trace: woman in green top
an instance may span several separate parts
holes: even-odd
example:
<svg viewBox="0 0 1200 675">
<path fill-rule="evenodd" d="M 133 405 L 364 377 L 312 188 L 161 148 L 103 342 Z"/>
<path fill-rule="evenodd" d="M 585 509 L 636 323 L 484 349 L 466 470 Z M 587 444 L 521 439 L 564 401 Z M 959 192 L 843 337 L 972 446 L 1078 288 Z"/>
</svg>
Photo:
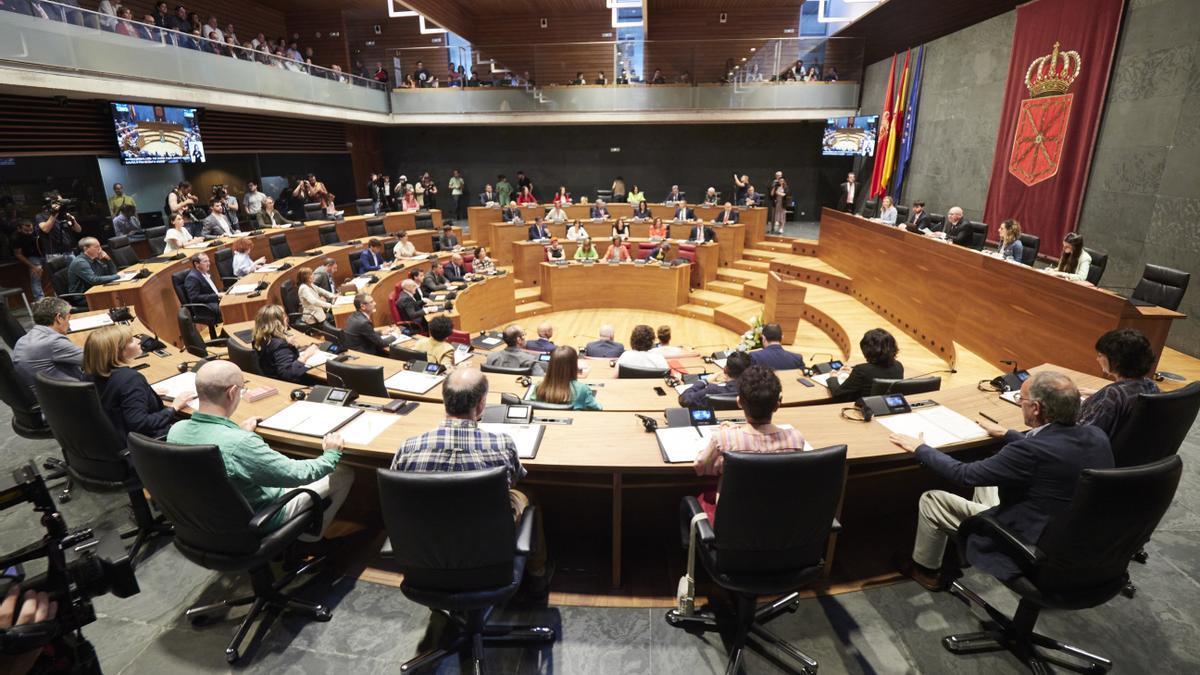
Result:
<svg viewBox="0 0 1200 675">
<path fill-rule="evenodd" d="M 465 203 L 464 196 L 465 182 L 459 170 L 454 169 L 448 183 L 452 198 L 454 218 L 461 220 L 465 218 Z"/>
<path fill-rule="evenodd" d="M 601 406 L 595 399 L 591 388 L 578 380 L 578 358 L 576 350 L 572 347 L 563 345 L 556 348 L 552 353 L 546 374 L 536 387 L 530 397 L 531 399 L 550 403 L 571 403 L 574 410 L 602 410 Z"/>
<path fill-rule="evenodd" d="M 504 174 L 500 174 L 495 188 L 499 197 L 498 203 L 502 205 L 508 204 L 513 195 L 513 187 Z"/>
<path fill-rule="evenodd" d="M 638 203 L 645 201 L 645 195 L 635 183 L 632 187 L 626 197 L 626 201 L 634 207 L 636 207 Z"/>
<path fill-rule="evenodd" d="M 577 249 L 574 255 L 574 260 L 597 260 L 599 257 L 597 250 L 588 237 L 579 241 Z"/>
</svg>

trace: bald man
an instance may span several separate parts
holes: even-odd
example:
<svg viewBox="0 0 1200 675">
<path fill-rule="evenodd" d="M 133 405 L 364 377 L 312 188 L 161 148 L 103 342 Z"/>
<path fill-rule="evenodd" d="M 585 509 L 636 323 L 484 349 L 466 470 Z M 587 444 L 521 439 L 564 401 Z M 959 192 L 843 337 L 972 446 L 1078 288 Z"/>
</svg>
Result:
<svg viewBox="0 0 1200 675">
<path fill-rule="evenodd" d="M 599 339 L 591 342 L 586 345 L 584 349 L 585 355 L 589 357 L 606 358 L 618 358 L 625 350 L 624 345 L 614 340 L 615 333 L 613 325 L 605 324 L 600 327 L 599 334 Z"/>
<path fill-rule="evenodd" d="M 206 363 L 195 375 L 198 409 L 190 419 L 174 423 L 167 435 L 168 442 L 184 445 L 216 445 L 221 453 L 227 477 L 248 502 L 251 509 L 257 512 L 271 505 L 292 488 L 302 487 L 312 490 L 330 503 L 324 510 L 322 532 L 329 526 L 346 497 L 353 481 L 353 472 L 338 465 L 342 455 L 342 438 L 336 434 L 325 435 L 322 443 L 323 453 L 314 459 L 300 460 L 292 459 L 270 448 L 264 439 L 255 432 L 259 419 L 250 416 L 239 424 L 230 419 L 240 404 L 244 385 L 244 374 L 234 363 L 219 360 Z M 266 526 L 275 530 L 301 511 L 311 507 L 311 497 L 301 496 L 289 502 Z M 305 534 L 299 538 L 305 541 L 317 541 L 321 537 Z"/>
<path fill-rule="evenodd" d="M 556 346 L 551 340 L 553 333 L 553 326 L 548 322 L 543 322 L 537 328 L 538 339 L 526 342 L 525 349 L 540 352 L 553 352 Z"/>
<path fill-rule="evenodd" d="M 427 332 L 428 324 L 426 319 L 422 299 L 418 296 L 419 290 L 417 282 L 410 278 L 401 282 L 401 292 L 397 300 L 396 305 L 401 320 L 414 323 L 420 328 L 421 332 Z"/>
<path fill-rule="evenodd" d="M 508 368 L 530 368 L 533 375 L 544 375 L 546 366 L 538 360 L 537 354 L 527 350 L 524 329 L 518 325 L 509 325 L 503 332 L 503 339 L 506 346 L 504 350 L 490 354 L 487 358 L 485 365 Z"/>
<path fill-rule="evenodd" d="M 443 273 L 447 281 L 452 282 L 464 282 L 466 271 L 463 255 L 456 253 L 451 256 L 451 260 L 443 268 Z"/>
<path fill-rule="evenodd" d="M 961 207 L 955 206 L 950 209 L 947 213 L 944 226 L 944 231 L 946 236 L 946 240 L 961 246 L 971 246 L 972 232 L 970 225 L 970 221 L 964 217 L 964 213 Z"/>
<path fill-rule="evenodd" d="M 98 240 L 93 237 L 84 237 L 77 243 L 82 254 L 75 257 L 68 266 L 69 292 L 74 293 L 84 293 L 93 286 L 117 280 L 119 276 L 116 266 L 102 248 Z"/>
</svg>

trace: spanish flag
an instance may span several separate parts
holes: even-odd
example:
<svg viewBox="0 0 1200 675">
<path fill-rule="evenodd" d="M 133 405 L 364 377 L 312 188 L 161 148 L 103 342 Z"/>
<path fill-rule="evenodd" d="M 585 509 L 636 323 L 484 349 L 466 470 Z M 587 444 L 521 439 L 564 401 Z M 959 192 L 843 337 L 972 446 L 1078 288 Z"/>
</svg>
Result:
<svg viewBox="0 0 1200 675">
<path fill-rule="evenodd" d="M 890 134 L 892 110 L 893 87 L 895 75 L 896 55 L 894 55 L 889 71 L 883 103 L 884 108 L 881 114 L 869 193 L 870 198 L 874 198 L 884 191 L 881 181 L 884 157 L 885 153 L 880 150 L 886 148 Z"/>
<path fill-rule="evenodd" d="M 888 137 L 879 182 L 879 194 L 886 194 L 892 175 L 897 163 L 898 136 L 900 136 L 904 127 L 903 118 L 907 104 L 906 97 L 908 90 L 908 84 L 911 50 L 906 52 L 904 68 L 896 91 L 896 95 L 892 118 L 891 132 Z"/>
</svg>

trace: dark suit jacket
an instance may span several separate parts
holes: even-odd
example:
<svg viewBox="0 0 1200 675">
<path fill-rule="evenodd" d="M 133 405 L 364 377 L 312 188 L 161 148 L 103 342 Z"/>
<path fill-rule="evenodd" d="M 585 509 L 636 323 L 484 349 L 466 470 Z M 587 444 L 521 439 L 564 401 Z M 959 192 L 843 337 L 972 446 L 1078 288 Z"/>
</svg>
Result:
<svg viewBox="0 0 1200 675">
<path fill-rule="evenodd" d="M 349 316 L 343 329 L 343 344 L 345 348 L 377 355 L 386 355 L 388 351 L 388 345 L 376 331 L 370 318 L 360 310 Z"/>
<path fill-rule="evenodd" d="M 505 207 L 502 212 L 502 218 L 504 222 L 510 222 L 521 217 L 520 210 L 519 208 L 509 208 Z"/>
<path fill-rule="evenodd" d="M 186 276 L 184 286 L 189 302 L 198 304 L 219 305 L 219 298 L 199 271 L 193 268 Z"/>
<path fill-rule="evenodd" d="M 616 341 L 603 339 L 593 341 L 587 344 L 585 348 L 586 355 L 590 357 L 609 358 L 615 358 L 620 356 L 625 350 L 624 345 Z"/>
<path fill-rule="evenodd" d="M 681 191 L 680 193 L 669 193 L 664 200 L 664 203 L 670 203 L 679 201 L 684 199 L 684 195 Z"/>
<path fill-rule="evenodd" d="M 547 352 L 553 352 L 556 346 L 553 342 L 539 337 L 535 340 L 527 341 L 525 345 L 525 349 L 530 351 Z"/>
<path fill-rule="evenodd" d="M 488 202 L 499 202 L 499 196 L 497 192 L 493 192 L 489 195 L 485 192 L 480 192 L 479 195 L 480 205 L 486 206 Z"/>
<path fill-rule="evenodd" d="M 464 281 L 464 275 L 466 271 L 464 267 L 454 265 L 453 263 L 448 263 L 442 267 L 445 277 L 448 281 Z"/>
<path fill-rule="evenodd" d="M 918 215 L 910 212 L 909 220 L 905 223 L 911 227 L 906 228 L 912 231 L 919 231 L 923 228 L 927 228 L 929 225 L 928 221 L 929 219 L 927 211 L 924 211 Z"/>
<path fill-rule="evenodd" d="M 697 241 L 702 229 L 705 242 L 713 242 L 717 241 L 716 233 L 710 226 L 695 226 L 690 229 L 688 238 L 692 241 Z"/>
<path fill-rule="evenodd" d="M 728 220 L 726 219 L 724 209 L 714 216 L 713 221 L 719 223 L 739 223 L 739 213 L 735 210 L 730 211 Z"/>
<path fill-rule="evenodd" d="M 859 364 L 853 367 L 844 383 L 839 384 L 835 377 L 829 380 L 829 389 L 833 402 L 840 402 L 853 401 L 861 397 L 869 395 L 872 384 L 877 379 L 902 379 L 904 371 L 902 364 L 895 360 L 890 367 L 883 367 L 870 363 Z"/>
<path fill-rule="evenodd" d="M 853 211 L 854 204 L 851 202 L 857 201 L 862 193 L 863 185 L 855 182 L 854 187 L 854 199 L 850 201 L 848 191 L 848 182 L 843 182 L 840 186 L 839 199 L 838 197 L 837 209 L 845 211 Z"/>
<path fill-rule="evenodd" d="M 599 207 L 592 207 L 590 210 L 590 217 L 594 219 L 601 218 L 608 218 L 610 214 L 606 206 L 603 210 Z"/>
<path fill-rule="evenodd" d="M 282 380 L 294 383 L 302 383 L 306 382 L 307 367 L 298 359 L 299 353 L 297 349 L 285 340 L 277 337 L 271 339 L 264 347 L 257 352 L 259 366 L 265 377 Z"/>
<path fill-rule="evenodd" d="M 429 293 L 446 290 L 447 286 L 446 284 L 447 280 L 445 276 L 437 277 L 431 272 L 426 274 L 421 287 L 424 292 Z"/>
<path fill-rule="evenodd" d="M 802 356 L 786 351 L 780 344 L 774 344 L 750 352 L 751 359 L 753 364 L 763 366 L 775 370 L 804 369 L 804 361 Z"/>
<path fill-rule="evenodd" d="M 737 380 L 719 383 L 711 383 L 699 382 L 691 386 L 680 395 L 678 401 L 681 407 L 695 408 L 707 406 L 707 399 L 709 395 L 732 394 L 738 394 Z"/>
<path fill-rule="evenodd" d="M 959 222 L 957 226 L 952 226 L 947 220 L 945 224 L 945 232 L 948 240 L 960 246 L 970 246 L 972 237 L 970 225 L 970 221 L 964 217 Z"/>
<path fill-rule="evenodd" d="M 378 254 L 369 249 L 361 252 L 359 259 L 359 273 L 371 271 L 379 270 L 384 262 L 382 254 Z"/>
<path fill-rule="evenodd" d="M 689 208 L 685 209 L 681 208 L 675 210 L 673 217 L 675 221 L 690 220 L 695 219 L 695 214 L 693 209 Z"/>
<path fill-rule="evenodd" d="M 284 216 L 284 214 L 277 209 L 269 214 L 265 209 L 259 211 L 256 215 L 257 222 L 260 227 L 278 227 L 284 225 L 294 224 Z"/>
<path fill-rule="evenodd" d="M 648 206 L 645 211 L 641 211 L 635 207 L 632 217 L 639 219 L 652 219 L 653 215 Z M 645 204 L 645 202 L 641 202 L 638 204 Z"/>
<path fill-rule="evenodd" d="M 124 438 L 128 432 L 137 432 L 152 438 L 164 437 L 174 420 L 174 410 L 166 407 L 141 373 L 128 367 L 120 367 L 112 370 L 108 378 L 94 378 L 101 405 L 120 437 Z"/>
<path fill-rule="evenodd" d="M 1048 424 L 1034 436 L 1010 430 L 1004 438 L 1006 444 L 995 455 L 980 461 L 964 463 L 927 445 L 919 446 L 916 452 L 917 460 L 943 478 L 965 486 L 999 486 L 1000 505 L 987 511 L 1027 543 L 1036 544 L 1047 522 L 1067 508 L 1074 494 L 1080 474 L 1086 468 L 1112 468 L 1114 463 L 1108 438 L 1101 429 L 1089 425 L 1071 426 Z M 1021 571 L 1016 561 L 1003 554 L 994 541 L 982 536 L 973 536 L 968 541 L 968 559 L 973 565 L 1003 581 L 1008 581 L 1020 575 Z"/>
<path fill-rule="evenodd" d="M 540 228 L 535 224 L 529 226 L 528 231 L 528 236 L 529 240 L 548 239 L 551 235 L 549 229 L 543 224 Z"/>
<path fill-rule="evenodd" d="M 419 322 L 424 321 L 424 311 L 423 306 L 420 301 L 406 293 L 401 292 L 397 303 L 397 307 L 402 319 L 408 321 L 415 321 Z"/>
</svg>

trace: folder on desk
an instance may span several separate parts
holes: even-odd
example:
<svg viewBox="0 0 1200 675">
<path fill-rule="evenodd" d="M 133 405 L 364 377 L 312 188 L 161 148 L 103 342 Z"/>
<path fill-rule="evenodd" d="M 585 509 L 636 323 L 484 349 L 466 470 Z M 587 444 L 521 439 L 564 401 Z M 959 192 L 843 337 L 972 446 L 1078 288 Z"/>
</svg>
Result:
<svg viewBox="0 0 1200 675">
<path fill-rule="evenodd" d="M 517 451 L 519 459 L 535 459 L 544 432 L 544 425 L 538 424 L 478 423 L 478 428 L 492 433 L 507 435 L 513 440 L 517 447 Z"/>
<path fill-rule="evenodd" d="M 196 392 L 195 373 L 189 369 L 187 372 L 181 373 L 152 384 L 152 389 L 161 397 L 167 400 L 173 400 L 182 393 Z"/>
<path fill-rule="evenodd" d="M 385 380 L 385 386 L 389 389 L 415 394 L 424 394 L 446 379 L 446 375 L 435 375 L 405 370 L 401 370 Z"/>
<path fill-rule="evenodd" d="M 988 433 L 980 426 L 968 418 L 948 408 L 940 405 L 922 409 L 909 413 L 876 417 L 875 421 L 895 433 L 916 437 L 923 433 L 927 445 L 937 448 L 958 443 L 986 438 Z"/>
<path fill-rule="evenodd" d="M 662 457 L 666 463 L 694 463 L 699 453 L 706 447 L 711 437 L 722 427 L 715 425 L 696 426 L 689 425 L 676 427 L 659 427 L 655 432 Z M 805 452 L 813 451 L 814 447 L 806 440 L 801 450 Z M 792 429 L 790 424 L 778 424 L 779 429 Z"/>
<path fill-rule="evenodd" d="M 362 413 L 362 409 L 305 401 L 296 401 L 277 413 L 260 422 L 258 426 L 279 431 L 309 436 L 322 437 L 339 429 Z"/>
<path fill-rule="evenodd" d="M 86 317 L 76 318 L 69 319 L 69 325 L 68 332 L 76 332 L 90 330 L 105 326 L 112 325 L 114 322 L 107 312 Z"/>
</svg>

